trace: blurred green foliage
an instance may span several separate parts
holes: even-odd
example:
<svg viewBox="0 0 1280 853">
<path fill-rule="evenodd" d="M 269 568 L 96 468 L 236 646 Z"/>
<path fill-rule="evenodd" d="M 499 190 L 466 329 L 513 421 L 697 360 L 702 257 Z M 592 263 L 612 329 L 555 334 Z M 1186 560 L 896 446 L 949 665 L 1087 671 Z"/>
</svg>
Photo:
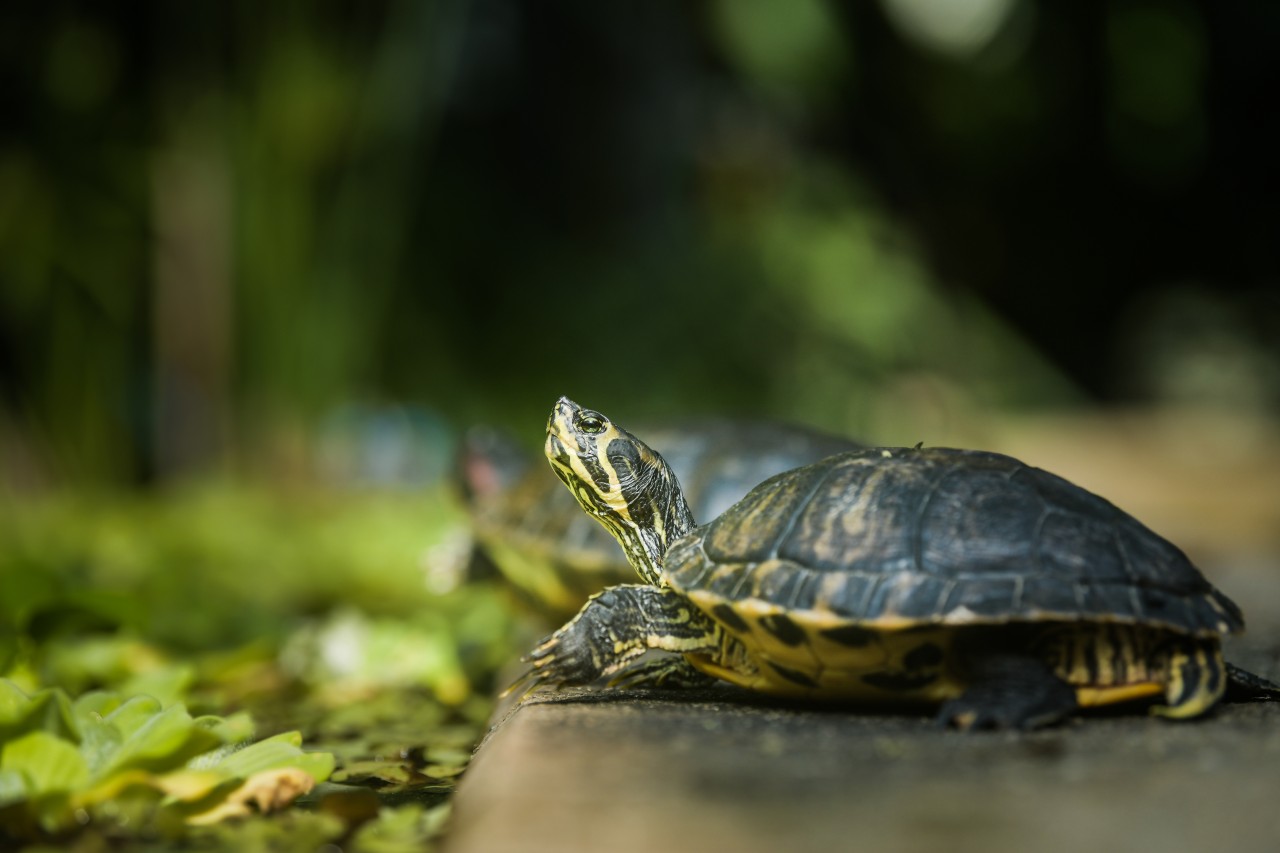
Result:
<svg viewBox="0 0 1280 853">
<path fill-rule="evenodd" d="M 402 493 L 277 495 L 260 490 L 210 485 L 167 493 L 164 498 L 83 495 L 8 507 L 0 517 L 0 573 L 6 580 L 6 593 L 0 601 L 0 666 L 31 665 L 38 681 L 82 689 L 138 676 L 167 662 L 128 638 L 141 638 L 175 652 L 233 649 L 254 643 L 278 646 L 310 620 L 340 609 L 350 613 L 342 629 L 314 629 L 336 633 L 358 671 L 376 682 L 379 671 L 369 661 L 400 668 L 380 680 L 401 683 L 415 679 L 459 703 L 504 661 L 508 620 L 495 593 L 481 584 L 438 593 L 428 583 L 434 548 L 464 523 L 460 513 L 443 493 L 425 496 Z M 407 621 L 391 632 L 360 620 L 385 616 Z M 75 655 L 62 654 L 62 643 L 74 642 Z M 419 650 L 411 655 L 392 651 L 398 645 Z M 326 659 L 314 649 L 299 660 Z"/>
<path fill-rule="evenodd" d="M 95 820 L 113 827 L 132 824 L 131 833 L 169 824 L 169 834 L 183 821 L 198 823 L 251 813 L 243 804 L 246 796 L 258 799 L 264 812 L 285 805 L 333 772 L 333 755 L 302 752 L 297 731 L 247 744 L 253 728 L 247 716 L 191 718 L 183 704 L 164 705 L 153 697 L 96 692 L 84 694 L 72 702 L 62 690 L 53 687 L 28 696 L 9 681 L 0 679 L 0 832 L 16 837 L 60 834 Z"/>
<path fill-rule="evenodd" d="M 409 615 L 433 602 L 424 582 L 423 554 L 463 518 L 443 494 L 428 497 L 399 493 L 356 496 L 330 493 L 273 494 L 263 490 L 206 485 L 166 493 L 163 497 L 78 494 L 56 500 L 10 504 L 0 516 L 0 571 L 7 579 L 2 611 L 8 624 L 22 623 L 45 639 L 55 639 L 66 623 L 120 625 L 177 648 L 194 649 L 233 645 L 264 637 L 279 639 L 288 628 L 281 614 L 321 613 L 340 603 L 376 614 Z"/>
<path fill-rule="evenodd" d="M 564 392 L 637 417 L 691 410 L 780 415 L 887 441 L 904 429 L 940 440 L 933 410 L 905 403 L 904 384 L 975 409 L 1055 405 L 1093 398 L 1162 399 L 1129 342 L 1147 338 L 1168 290 L 1223 291 L 1240 310 L 1241 374 L 1279 361 L 1270 238 L 1278 223 L 1267 197 L 1280 123 L 1256 101 L 1278 75 L 1272 47 L 1280 21 L 1264 4 L 1230 8 L 1184 0 L 1055 5 L 1025 0 L 822 2 L 633 3 L 606 10 L 580 0 L 381 3 L 261 8 L 220 4 L 110 9 L 67 3 L 0 11 L 0 64 L 6 120 L 0 127 L 0 471 L 9 486 L 148 483 L 227 469 L 276 477 L 307 471 L 323 421 L 344 406 L 416 404 L 456 427 L 483 418 L 535 433 L 549 401 Z M 1266 409 L 1278 405 L 1280 387 L 1264 374 L 1254 384 Z"/>
<path fill-rule="evenodd" d="M 506 608 L 503 593 L 481 582 L 449 589 L 461 514 L 444 493 L 277 491 L 206 483 L 155 495 L 82 495 L 11 505 L 0 516 L 0 675 L 0 787 L 0 837 L 70 839 L 87 849 L 104 842 L 139 850 L 160 837 L 188 849 L 241 849 L 255 838 L 295 850 L 299 828 L 354 849 L 419 849 L 441 832 L 447 801 L 489 714 L 496 672 L 530 639 Z M 322 782 L 337 760 L 338 772 L 308 800 L 313 818 L 274 818 L 257 829 L 198 826 L 267 809 L 251 803 L 285 804 L 297 794 L 295 770 Z M 232 754 L 197 758 L 222 742 L 243 742 L 255 728 L 261 740 Z M 111 726 L 125 707 L 135 722 L 108 738 L 94 727 Z M 374 799 L 353 812 L 337 805 L 366 793 Z M 185 707 L 231 716 L 190 718 Z"/>
</svg>

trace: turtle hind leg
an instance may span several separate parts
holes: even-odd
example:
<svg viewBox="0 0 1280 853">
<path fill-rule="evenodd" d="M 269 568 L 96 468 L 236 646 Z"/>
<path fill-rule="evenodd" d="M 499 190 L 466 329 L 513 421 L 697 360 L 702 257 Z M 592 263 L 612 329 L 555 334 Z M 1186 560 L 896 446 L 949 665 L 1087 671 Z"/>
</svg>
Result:
<svg viewBox="0 0 1280 853">
<path fill-rule="evenodd" d="M 1264 701 L 1280 701 L 1280 685 L 1267 679 L 1247 671 L 1228 662 L 1224 662 L 1227 679 L 1227 688 L 1223 700 L 1231 702 Z"/>
<path fill-rule="evenodd" d="M 940 726 L 953 725 L 963 730 L 980 729 L 1034 729 L 1053 724 L 1074 712 L 1078 706 L 1075 690 L 1041 661 L 1033 657 L 1013 654 L 991 654 L 978 657 L 968 664 L 969 685 L 961 695 L 944 703 L 936 719 Z"/>
<path fill-rule="evenodd" d="M 1210 710 L 1223 696 L 1227 688 L 1228 671 L 1216 639 L 1182 644 L 1171 650 L 1168 661 L 1169 673 L 1165 689 L 1166 705 L 1157 705 L 1150 710 L 1154 714 L 1173 719 L 1186 719 L 1199 716 Z"/>
</svg>

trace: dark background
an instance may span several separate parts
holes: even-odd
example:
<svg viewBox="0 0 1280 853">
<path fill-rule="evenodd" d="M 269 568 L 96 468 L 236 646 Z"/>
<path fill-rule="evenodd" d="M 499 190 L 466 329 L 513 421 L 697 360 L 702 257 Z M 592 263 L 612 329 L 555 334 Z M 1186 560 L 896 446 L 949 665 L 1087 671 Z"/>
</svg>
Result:
<svg viewBox="0 0 1280 853">
<path fill-rule="evenodd" d="M 6 4 L 0 14 L 0 439 L 5 481 L 18 491 L 62 484 L 143 484 L 214 470 L 275 474 L 310 470 L 332 443 L 366 445 L 392 434 L 425 446 L 425 472 L 441 471 L 457 431 L 478 420 L 505 424 L 534 444 L 550 404 L 562 392 L 623 419 L 724 411 L 784 417 L 899 444 L 946 435 L 957 420 L 1078 407 L 1193 407 L 1269 416 L 1280 401 L 1280 289 L 1277 284 L 1280 5 L 1268 2 L 817 2 L 334 2 Z"/>
</svg>

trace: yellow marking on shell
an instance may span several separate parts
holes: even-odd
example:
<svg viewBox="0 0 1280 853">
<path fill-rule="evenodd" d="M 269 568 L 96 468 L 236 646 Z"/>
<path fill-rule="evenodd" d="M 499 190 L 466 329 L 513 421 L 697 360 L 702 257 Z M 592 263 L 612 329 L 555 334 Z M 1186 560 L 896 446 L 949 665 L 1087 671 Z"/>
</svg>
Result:
<svg viewBox="0 0 1280 853">
<path fill-rule="evenodd" d="M 903 664 L 903 656 L 927 642 L 939 646 L 946 660 L 957 634 L 955 622 L 929 624 L 897 617 L 863 622 L 842 618 L 826 609 L 790 610 L 778 604 L 753 598 L 732 602 L 702 589 L 686 592 L 693 603 L 709 614 L 717 605 L 728 605 L 750 628 L 744 632 L 725 625 L 726 634 L 736 637 L 737 655 L 718 660 L 689 658 L 698 669 L 732 683 L 769 694 L 802 697 L 849 699 L 862 702 L 937 703 L 962 694 L 967 684 L 944 663 L 935 682 L 917 688 L 897 690 L 880 689 L 863 681 L 866 675 L 911 672 Z M 1168 651 L 1168 634 L 1158 628 L 1101 620 L 1063 627 L 1046 635 L 1047 644 L 1042 650 L 1059 676 L 1074 686 L 1080 706 L 1089 707 L 1154 698 L 1164 694 L 1171 703 L 1183 692 L 1181 664 L 1191 659 L 1201 680 L 1193 693 L 1179 705 L 1153 707 L 1152 713 L 1178 718 L 1201 715 L 1219 700 L 1227 681 L 1216 642 L 1202 641 L 1190 651 Z M 804 641 L 790 646 L 760 623 L 769 616 L 786 616 L 804 633 Z M 822 635 L 823 630 L 859 626 L 874 636 L 864 647 L 843 646 Z M 777 663 L 812 679 L 818 686 L 809 688 L 779 677 L 769 666 Z M 1207 688 L 1216 666 L 1218 690 Z"/>
<path fill-rule="evenodd" d="M 1183 689 L 1184 684 L 1182 674 L 1181 667 L 1172 666 L 1166 686 L 1165 694 L 1167 699 L 1172 702 L 1174 697 L 1180 694 Z M 1164 710 L 1170 711 L 1173 709 L 1171 705 Z M 1153 710 L 1153 714 L 1158 712 Z"/>
<path fill-rule="evenodd" d="M 1148 655 L 1140 651 L 1136 653 L 1125 649 L 1122 644 L 1116 645 L 1110 631 L 1097 631 L 1092 648 L 1094 666 L 1097 673 L 1096 680 L 1098 684 L 1116 684 L 1122 682 L 1135 682 L 1139 680 L 1141 671 L 1145 671 L 1145 659 Z"/>
<path fill-rule="evenodd" d="M 1218 702 L 1225 690 L 1226 676 L 1216 640 L 1202 640 L 1189 647 L 1180 643 L 1171 646 L 1168 633 L 1146 627 L 1110 623 L 1078 625 L 1050 636 L 1048 650 L 1053 657 L 1058 675 L 1076 686 L 1078 702 L 1084 707 L 1164 696 L 1169 704 L 1152 707 L 1151 713 L 1172 718 L 1188 718 L 1202 714 Z M 1186 690 L 1184 666 L 1197 679 L 1183 699 Z"/>
<path fill-rule="evenodd" d="M 1209 604 L 1220 616 L 1227 617 L 1226 611 L 1216 598 L 1212 595 L 1205 598 Z M 1224 618 L 1217 623 L 1217 629 L 1219 633 L 1224 635 L 1239 631 L 1241 629 L 1232 629 L 1230 625 Z"/>
<path fill-rule="evenodd" d="M 690 663 L 696 668 L 704 673 L 738 686 L 751 690 L 761 692 L 767 692 L 768 682 L 760 677 L 759 673 L 746 672 L 720 665 L 705 655 L 701 654 L 691 654 L 686 656 Z"/>
<path fill-rule="evenodd" d="M 1064 675 L 1068 675 L 1068 680 L 1074 681 L 1078 679 L 1082 680 L 1088 676 L 1089 668 L 1089 658 L 1093 656 L 1096 660 L 1096 646 L 1093 650 L 1088 647 L 1087 641 L 1082 638 L 1070 644 L 1071 651 L 1069 667 Z"/>
<path fill-rule="evenodd" d="M 1140 683 L 1103 686 L 1084 686 L 1075 688 L 1077 701 L 1081 707 L 1093 707 L 1155 697 L 1164 692 L 1165 686 L 1158 682 L 1141 682 Z"/>
<path fill-rule="evenodd" d="M 1113 624 L 1083 623 L 1046 630 L 1038 646 L 1061 678 L 1081 689 L 1108 691 L 1143 684 L 1163 684 L 1167 677 L 1166 659 L 1157 652 L 1162 636 L 1160 632 L 1141 627 Z M 1119 698 L 1105 701 L 1124 701 Z"/>
<path fill-rule="evenodd" d="M 1226 690 L 1227 676 L 1219 647 L 1214 644 L 1203 643 L 1195 646 L 1190 654 L 1180 649 L 1173 652 L 1169 659 L 1170 676 L 1165 691 L 1166 700 L 1172 704 L 1153 707 L 1151 713 L 1171 719 L 1184 719 L 1199 716 L 1217 704 Z M 1193 686 L 1191 696 L 1173 705 L 1181 695 L 1186 686 L 1184 681 L 1183 666 L 1190 661 L 1195 665 L 1193 671 L 1200 676 Z M 1211 678 L 1214 673 L 1217 677 Z"/>
<path fill-rule="evenodd" d="M 872 468 L 866 475 L 862 487 L 853 494 L 846 496 L 847 502 L 838 516 L 831 519 L 821 518 L 815 514 L 805 514 L 798 520 L 794 535 L 807 544 L 807 549 L 817 554 L 840 554 L 846 560 L 852 562 L 863 556 L 874 554 L 886 544 L 886 538 L 895 535 L 891 527 L 878 522 L 875 507 L 876 496 L 881 492 L 882 481 L 890 474 L 888 468 Z M 832 572 L 823 576 L 817 602 L 836 600 L 848 580 L 843 574 Z"/>
<path fill-rule="evenodd" d="M 709 591 L 700 589 L 689 590 L 681 588 L 681 593 L 690 599 L 700 609 L 710 616 L 711 609 L 721 604 L 727 604 L 742 616 L 755 619 L 774 614 L 784 614 L 804 626 L 807 630 L 818 631 L 855 625 L 876 632 L 890 633 L 936 626 L 941 627 L 950 623 L 895 616 L 886 616 L 871 620 L 851 620 L 825 608 L 803 609 L 789 609 L 779 604 L 755 598 L 748 598 L 736 601 L 728 600 Z"/>
<path fill-rule="evenodd" d="M 751 629 L 746 633 L 726 627 L 726 632 L 738 639 L 731 654 L 714 661 L 704 655 L 689 655 L 690 663 L 704 672 L 743 687 L 773 695 L 847 700 L 879 704 L 936 704 L 963 693 L 964 685 L 944 663 L 937 666 L 936 679 L 917 688 L 889 689 L 865 682 L 865 676 L 898 675 L 912 671 L 903 663 L 906 655 L 926 644 L 937 645 L 945 662 L 956 632 L 897 619 L 895 629 L 851 621 L 826 610 L 788 610 L 780 605 L 755 599 L 731 603 L 699 589 L 688 594 L 695 604 L 708 613 L 718 604 L 728 603 Z M 785 616 L 805 634 L 803 642 L 788 646 L 760 623 L 769 616 Z M 864 627 L 875 637 L 864 646 L 847 646 L 822 635 L 825 629 Z M 783 678 L 770 665 L 777 664 L 811 679 L 818 686 L 808 687 Z"/>
</svg>

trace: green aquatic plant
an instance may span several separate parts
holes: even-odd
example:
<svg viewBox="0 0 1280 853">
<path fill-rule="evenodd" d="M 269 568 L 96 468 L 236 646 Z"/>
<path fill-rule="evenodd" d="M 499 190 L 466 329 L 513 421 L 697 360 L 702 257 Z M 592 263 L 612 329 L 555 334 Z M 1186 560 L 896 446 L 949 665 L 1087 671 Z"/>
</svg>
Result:
<svg viewBox="0 0 1280 853">
<path fill-rule="evenodd" d="M 331 754 L 303 752 L 300 733 L 288 732 L 252 743 L 253 724 L 248 714 L 192 717 L 181 703 L 165 705 L 153 697 L 100 691 L 87 693 L 73 700 L 60 688 L 48 688 L 29 695 L 11 681 L 0 679 L 0 831 L 15 837 L 55 835 L 89 823 L 152 826 L 158 831 L 186 824 L 198 824 L 282 808 L 331 774 L 335 762 Z"/>
<path fill-rule="evenodd" d="M 450 797 L 488 718 L 495 674 L 528 639 L 508 610 L 501 590 L 483 581 L 444 590 L 427 583 L 435 547 L 462 522 L 443 494 L 297 494 L 217 484 L 154 495 L 57 495 L 23 504 L 0 502 L 0 680 L 0 745 L 0 849 L 12 838 L 36 851 L 316 849 L 330 843 L 351 851 L 422 850 L 439 836 Z M 302 752 L 296 732 L 250 744 L 254 729 L 262 736 L 302 731 L 309 752 Z"/>
</svg>

